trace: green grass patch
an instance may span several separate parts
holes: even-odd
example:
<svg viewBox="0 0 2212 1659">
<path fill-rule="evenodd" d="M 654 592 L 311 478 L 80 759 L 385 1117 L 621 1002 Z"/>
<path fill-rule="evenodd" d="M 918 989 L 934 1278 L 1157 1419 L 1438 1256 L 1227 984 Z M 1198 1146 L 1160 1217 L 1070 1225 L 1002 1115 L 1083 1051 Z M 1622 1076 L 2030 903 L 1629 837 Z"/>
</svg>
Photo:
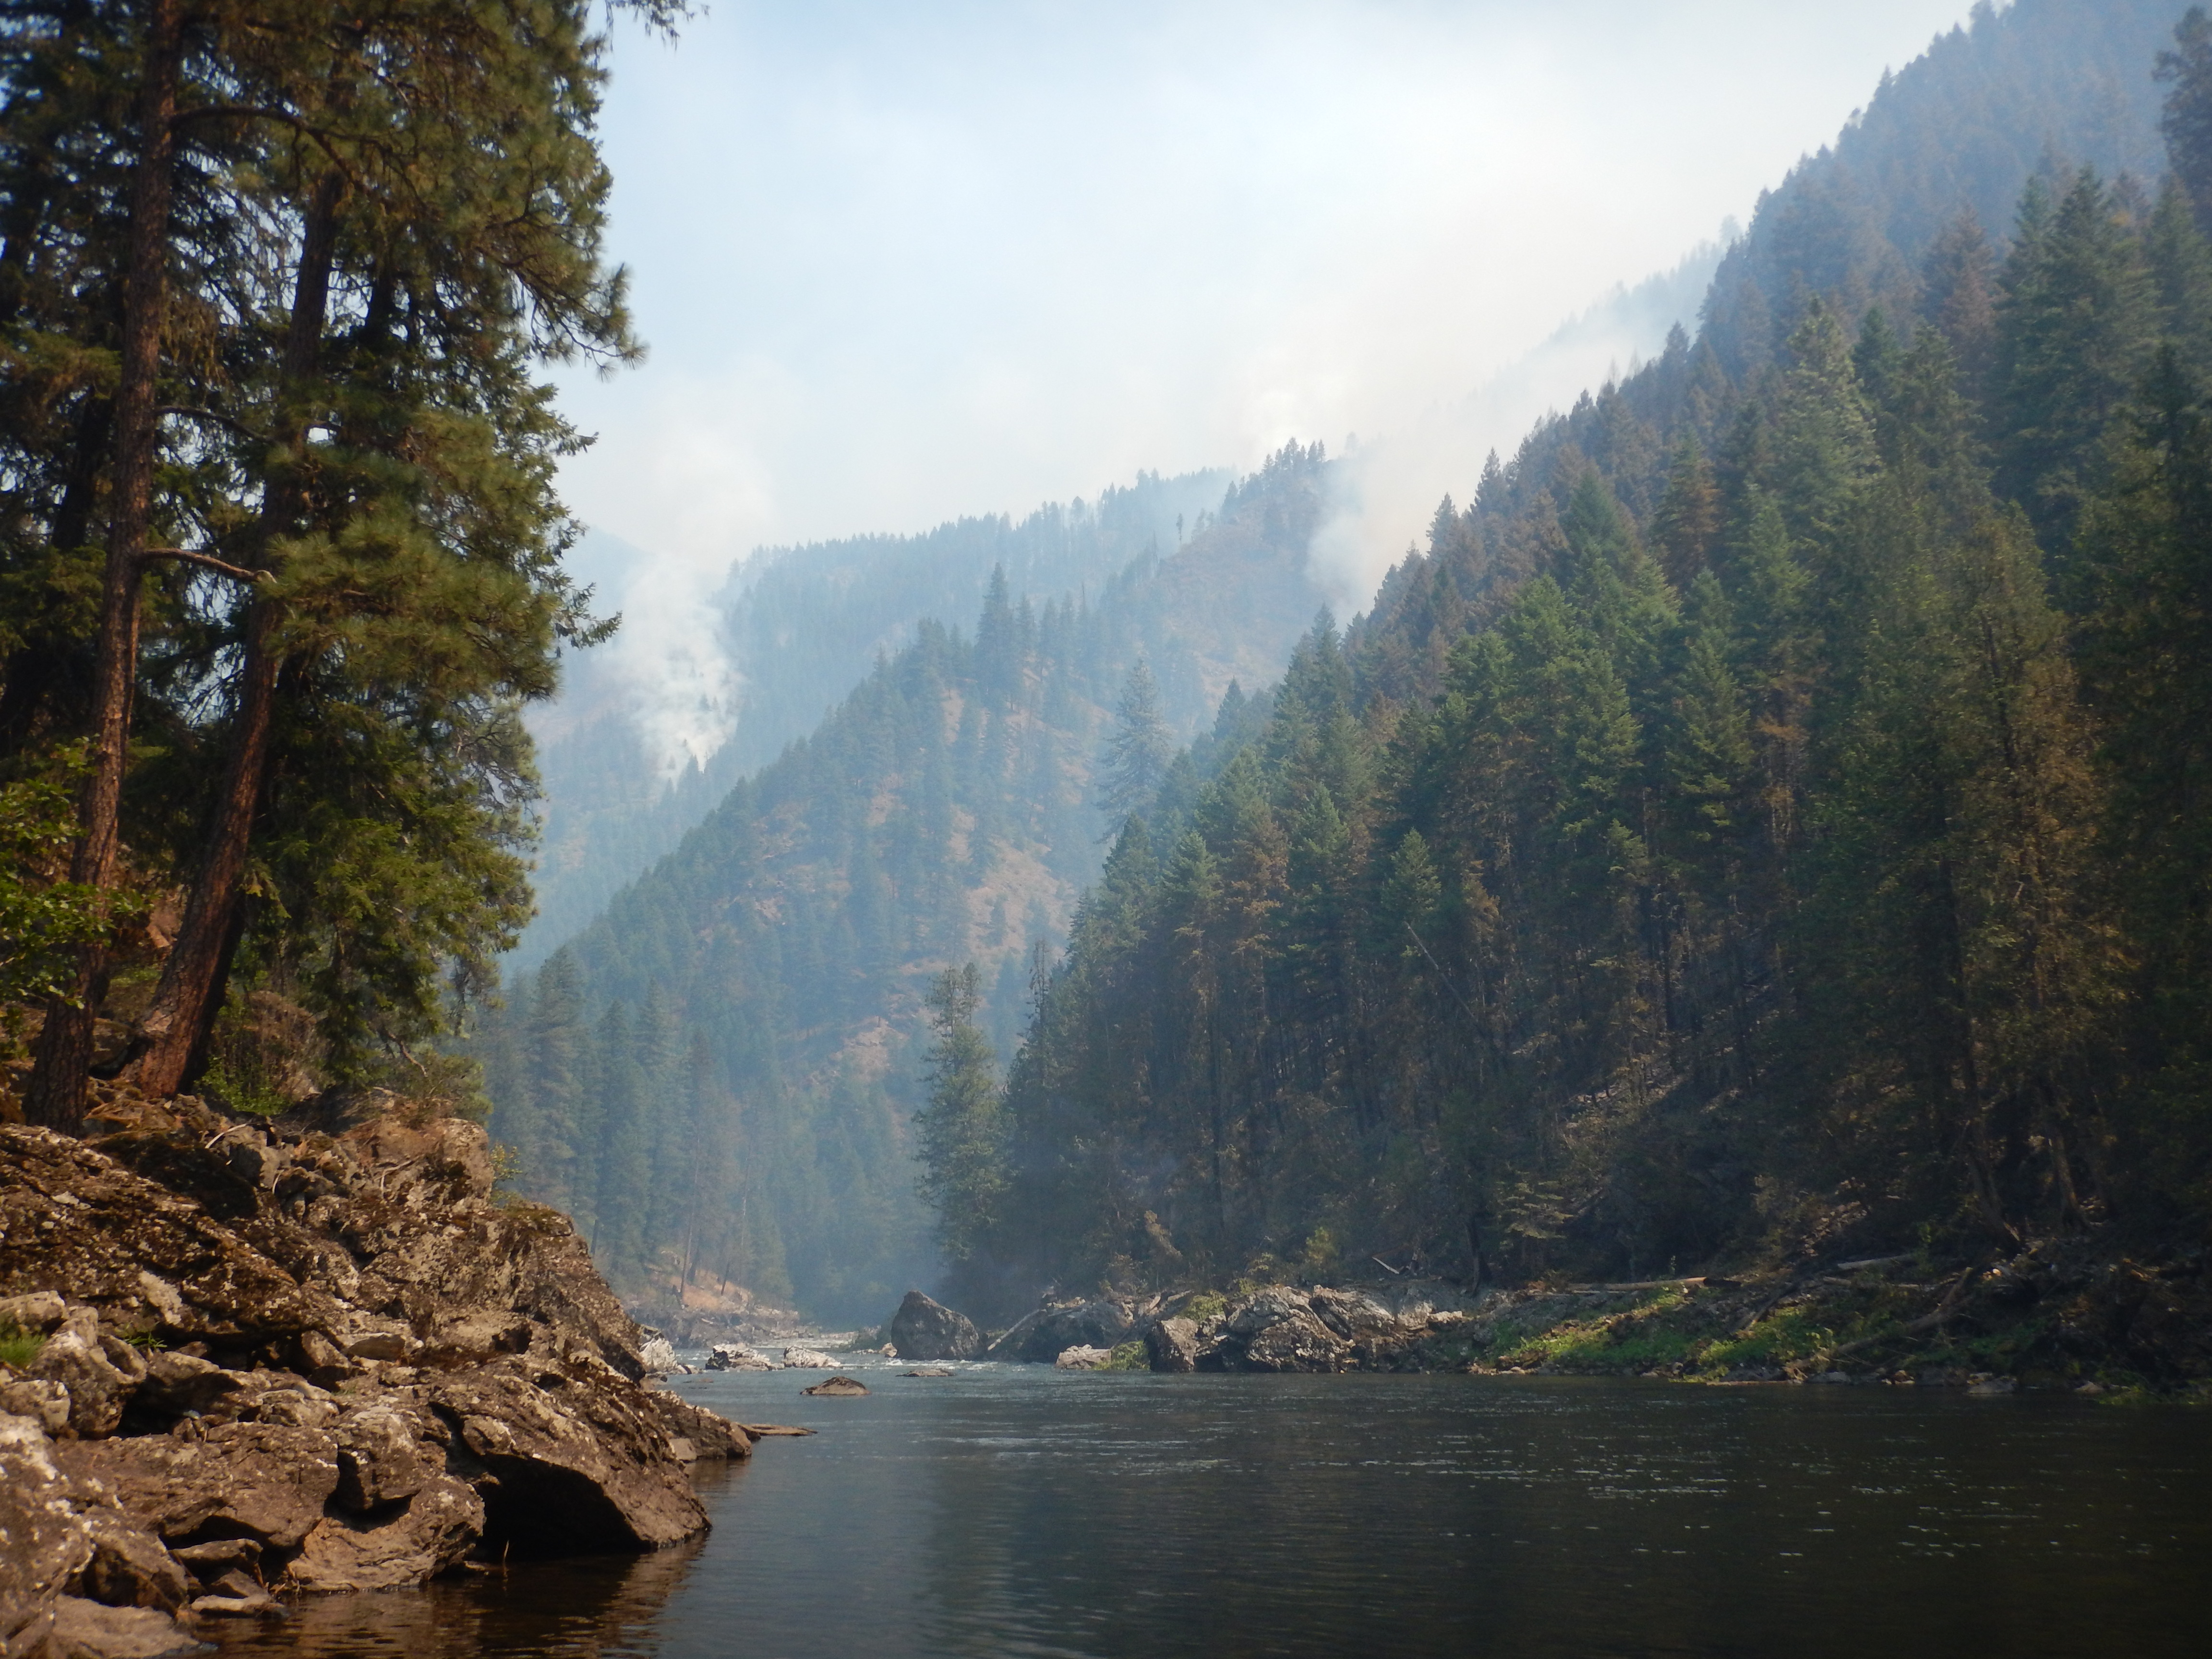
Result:
<svg viewBox="0 0 2212 1659">
<path fill-rule="evenodd" d="M 1836 1346 L 1841 1340 L 1829 1326 L 1816 1322 L 1810 1310 L 1793 1307 L 1759 1321 L 1746 1334 L 1714 1341 L 1704 1346 L 1696 1358 L 1701 1370 L 1720 1373 L 1741 1366 L 1778 1366 Z"/>
<path fill-rule="evenodd" d="M 1179 1311 L 1177 1316 L 1187 1318 L 1201 1324 L 1207 1320 L 1226 1312 L 1229 1304 L 1226 1295 L 1212 1291 L 1206 1291 L 1194 1296 Z"/>
<path fill-rule="evenodd" d="M 1567 1321 L 1536 1328 L 1507 1327 L 1494 1332 L 1492 1346 L 1499 1363 L 1521 1367 L 1549 1364 L 1564 1369 L 1641 1370 L 1687 1361 L 1698 1344 L 1696 1334 L 1670 1324 L 1668 1319 L 1687 1299 L 1680 1289 L 1671 1287 L 1648 1293 L 1636 1306 L 1585 1319 Z"/>
<path fill-rule="evenodd" d="M 1112 1371 L 1147 1371 L 1150 1367 L 1145 1344 L 1139 1340 L 1120 1344 L 1112 1350 L 1106 1364 L 1099 1369 Z"/>
<path fill-rule="evenodd" d="M 0 1363 L 19 1369 L 26 1369 L 36 1360 L 46 1340 L 45 1334 L 24 1330 L 12 1322 L 0 1322 Z"/>
</svg>

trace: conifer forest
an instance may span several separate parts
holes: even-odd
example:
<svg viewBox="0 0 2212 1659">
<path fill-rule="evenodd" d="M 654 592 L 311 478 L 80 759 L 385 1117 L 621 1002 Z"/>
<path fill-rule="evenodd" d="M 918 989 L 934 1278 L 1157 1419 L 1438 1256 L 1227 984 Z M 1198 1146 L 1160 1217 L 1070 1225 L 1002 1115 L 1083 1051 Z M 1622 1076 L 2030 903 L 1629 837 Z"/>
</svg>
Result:
<svg viewBox="0 0 2212 1659">
<path fill-rule="evenodd" d="M 545 383 L 554 368 L 638 357 L 592 126 L 610 55 L 596 17 L 672 34 L 690 14 L 667 0 L 447 0 L 436 6 L 51 2 L 8 7 L 0 26 L 0 970 L 11 1115 L 70 1130 L 107 1082 L 267 1111 L 331 1091 L 373 1091 L 487 1123 L 507 1189 L 570 1213 L 610 1283 L 641 1307 L 710 1283 L 818 1318 L 871 1326 L 918 1284 L 1001 1326 L 1051 1292 L 1148 1291 L 1382 1266 L 1484 1284 L 1651 1277 L 1819 1256 L 2010 1248 L 2057 1233 L 2166 1240 L 2212 1218 L 2212 17 L 2166 0 L 2016 0 L 1941 37 L 1771 191 L 1662 351 L 1560 403 L 1358 601 L 1331 609 L 1321 551 L 1346 462 L 1309 433 L 1244 473 L 1138 474 L 1091 501 L 774 550 L 738 568 L 714 624 L 755 676 L 739 738 L 666 789 L 613 716 L 530 727 L 619 620 L 568 568 L 580 535 L 556 476 L 584 444 Z"/>
</svg>

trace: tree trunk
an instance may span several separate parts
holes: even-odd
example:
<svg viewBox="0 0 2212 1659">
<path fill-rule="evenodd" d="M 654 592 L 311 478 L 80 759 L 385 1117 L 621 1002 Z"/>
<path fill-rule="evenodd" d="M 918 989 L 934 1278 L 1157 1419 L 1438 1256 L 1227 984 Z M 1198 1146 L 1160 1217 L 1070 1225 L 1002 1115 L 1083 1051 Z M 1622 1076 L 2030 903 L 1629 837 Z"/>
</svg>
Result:
<svg viewBox="0 0 2212 1659">
<path fill-rule="evenodd" d="M 145 1092 L 169 1096 L 180 1087 L 194 1054 L 202 1051 L 220 1006 L 223 968 L 247 861 L 252 823 L 258 812 L 268 769 L 269 741 L 281 662 L 271 641 L 277 617 L 273 603 L 256 597 L 250 605 L 232 746 L 207 843 L 188 898 L 185 912 L 152 1001 L 138 1028 L 144 1048 L 132 1066 L 131 1077 Z M 297 468 L 303 464 L 307 422 L 305 398 L 314 380 L 325 319 L 343 178 L 332 171 L 319 180 L 305 220 L 295 299 L 280 371 L 287 439 L 296 469 L 283 486 L 272 489 L 262 529 L 264 541 L 292 529 L 306 504 Z"/>
<path fill-rule="evenodd" d="M 174 143 L 173 122 L 182 51 L 181 0 L 152 0 L 138 125 L 141 147 L 133 183 L 125 319 L 115 405 L 115 466 L 94 686 L 92 769 L 80 802 L 80 836 L 72 854 L 70 879 L 102 890 L 112 885 L 119 839 L 119 805 L 126 761 L 137 647 L 139 577 L 149 518 L 158 424 L 155 394 L 167 308 L 167 269 Z M 24 1100 L 27 1121 L 75 1134 L 82 1132 L 97 1000 L 105 989 L 107 950 L 98 943 L 79 948 L 69 990 L 48 1003 Z"/>
</svg>

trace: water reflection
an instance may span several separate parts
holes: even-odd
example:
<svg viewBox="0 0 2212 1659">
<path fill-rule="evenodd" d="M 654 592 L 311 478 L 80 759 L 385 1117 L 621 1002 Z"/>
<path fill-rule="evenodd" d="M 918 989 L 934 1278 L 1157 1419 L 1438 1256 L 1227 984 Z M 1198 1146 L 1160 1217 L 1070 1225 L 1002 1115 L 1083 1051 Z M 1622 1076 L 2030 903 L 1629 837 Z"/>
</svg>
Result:
<svg viewBox="0 0 2212 1659">
<path fill-rule="evenodd" d="M 283 1633 L 284 1651 L 303 1653 L 757 1655 L 770 1659 L 823 1656 L 1488 1655 L 2166 1654 L 2199 1651 L 2200 1564 L 2212 1557 L 2212 1413 L 2102 1409 L 2069 1399 L 1980 1400 L 1883 1389 L 1705 1389 L 1555 1380 L 1091 1376 L 978 1367 L 942 1382 L 872 1375 L 866 1400 L 803 1399 L 789 1373 L 691 1378 L 688 1391 L 736 1417 L 812 1424 L 821 1435 L 772 1443 L 708 1497 L 717 1528 L 697 1553 L 591 1569 L 554 1567 L 406 1599 L 404 1614 L 309 1610 Z"/>
<path fill-rule="evenodd" d="M 335 1659 L 473 1659 L 484 1654 L 547 1656 L 547 1659 L 611 1659 L 663 1652 L 654 1626 L 708 1546 L 702 1539 L 649 1555 L 530 1564 L 438 1582 L 422 1589 L 313 1597 L 293 1605 L 284 1619 L 227 1623 L 210 1633 L 225 1656 L 309 1656 Z M 729 1477 L 716 1470 L 703 1474 L 700 1484 L 710 1504 Z"/>
</svg>

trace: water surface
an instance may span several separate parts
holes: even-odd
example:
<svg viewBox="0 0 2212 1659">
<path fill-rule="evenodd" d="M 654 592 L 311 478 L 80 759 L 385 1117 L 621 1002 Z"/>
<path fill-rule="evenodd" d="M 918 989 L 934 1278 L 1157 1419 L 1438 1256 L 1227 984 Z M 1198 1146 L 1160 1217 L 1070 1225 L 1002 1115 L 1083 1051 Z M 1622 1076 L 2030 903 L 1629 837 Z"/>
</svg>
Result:
<svg viewBox="0 0 2212 1659">
<path fill-rule="evenodd" d="M 2212 1412 L 1875 1388 L 1702 1388 L 1571 1378 L 1159 1376 L 975 1365 L 947 1380 L 904 1379 L 880 1361 L 866 1399 L 808 1399 L 799 1391 L 820 1373 L 719 1374 L 678 1380 L 678 1390 L 736 1419 L 817 1426 L 816 1437 L 768 1440 L 749 1463 L 702 1478 L 715 1530 L 702 1543 L 641 1560 L 534 1565 L 424 1592 L 313 1602 L 282 1626 L 226 1638 L 226 1652 L 458 1659 L 490 1654 L 797 1659 L 880 1656 L 1457 1655 L 1599 1659 L 1605 1656 L 2011 1656 L 2201 1654 L 2212 1599 Z"/>
</svg>

